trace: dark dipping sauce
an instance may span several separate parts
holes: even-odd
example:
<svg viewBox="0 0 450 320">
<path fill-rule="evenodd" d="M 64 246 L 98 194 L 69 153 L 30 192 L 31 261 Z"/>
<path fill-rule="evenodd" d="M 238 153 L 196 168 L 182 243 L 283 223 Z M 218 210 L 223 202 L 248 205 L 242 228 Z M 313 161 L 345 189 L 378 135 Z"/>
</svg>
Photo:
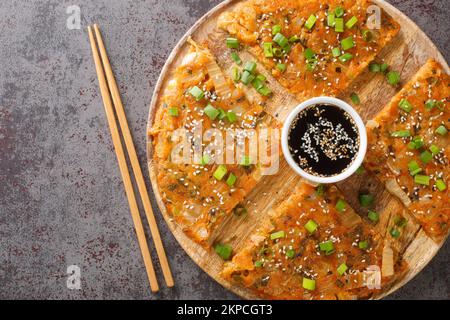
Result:
<svg viewBox="0 0 450 320">
<path fill-rule="evenodd" d="M 360 144 L 358 130 L 354 121 L 348 113 L 337 106 L 325 104 L 319 104 L 310 106 L 299 113 L 292 123 L 288 137 L 288 143 L 290 152 L 294 160 L 303 171 L 315 176 L 328 177 L 338 175 L 347 169 L 353 162 L 358 152 Z"/>
</svg>

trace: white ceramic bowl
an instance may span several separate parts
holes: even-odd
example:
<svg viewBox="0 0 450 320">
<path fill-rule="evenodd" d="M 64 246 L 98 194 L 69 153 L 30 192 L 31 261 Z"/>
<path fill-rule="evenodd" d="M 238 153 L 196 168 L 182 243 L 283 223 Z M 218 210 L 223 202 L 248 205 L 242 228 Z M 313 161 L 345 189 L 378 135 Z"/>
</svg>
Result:
<svg viewBox="0 0 450 320">
<path fill-rule="evenodd" d="M 344 180 L 354 173 L 361 165 L 364 159 L 367 147 L 367 135 L 365 126 L 362 120 L 356 111 L 347 103 L 337 98 L 323 96 L 310 99 L 300 104 L 290 112 L 283 126 L 281 140 L 283 153 L 286 160 L 294 171 L 304 178 L 314 183 L 324 184 L 335 183 Z M 337 175 L 328 177 L 321 177 L 309 174 L 300 168 L 294 160 L 288 145 L 288 138 L 291 125 L 296 118 L 297 115 L 306 108 L 312 105 L 316 105 L 319 104 L 328 104 L 336 106 L 347 112 L 355 122 L 358 130 L 360 140 L 359 149 L 355 158 L 350 166 L 344 171 Z"/>
</svg>

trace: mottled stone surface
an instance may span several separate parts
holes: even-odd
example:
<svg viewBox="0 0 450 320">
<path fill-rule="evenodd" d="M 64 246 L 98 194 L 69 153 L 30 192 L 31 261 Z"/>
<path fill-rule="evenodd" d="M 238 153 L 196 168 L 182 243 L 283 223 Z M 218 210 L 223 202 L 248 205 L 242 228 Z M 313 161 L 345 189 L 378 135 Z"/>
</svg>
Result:
<svg viewBox="0 0 450 320">
<path fill-rule="evenodd" d="M 122 95 L 142 165 L 146 173 L 145 139 L 148 108 L 152 91 L 164 62 L 176 42 L 199 17 L 221 1 L 193 0 L 133 0 L 35 0 L 23 1 L 1 0 L 0 8 L 0 298 L 139 299 L 232 299 L 237 297 L 207 276 L 184 252 L 169 231 L 155 206 L 160 227 L 176 281 L 176 288 L 164 288 L 161 272 L 157 269 L 162 288 L 158 294 L 151 294 L 133 228 L 99 93 L 85 27 L 95 21 L 101 25 Z M 448 60 L 449 56 L 449 4 L 447 0 L 390 1 L 412 18 L 436 43 Z M 389 298 L 449 298 L 449 263 L 450 245 L 448 241 L 433 261 L 414 280 Z M 66 285 L 66 268 L 73 264 L 79 265 L 82 273 L 82 290 L 67 290 Z M 66 7 L 79 4 L 82 15 L 82 30 L 69 30 L 66 26 Z"/>
</svg>

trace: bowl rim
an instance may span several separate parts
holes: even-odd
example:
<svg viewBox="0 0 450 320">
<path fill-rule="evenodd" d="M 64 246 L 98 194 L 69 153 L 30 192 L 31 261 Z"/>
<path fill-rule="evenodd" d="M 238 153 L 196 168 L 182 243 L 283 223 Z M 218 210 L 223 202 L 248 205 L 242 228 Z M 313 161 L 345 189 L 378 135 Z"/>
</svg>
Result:
<svg viewBox="0 0 450 320">
<path fill-rule="evenodd" d="M 281 140 L 283 154 L 290 167 L 299 175 L 311 182 L 321 184 L 326 184 L 335 183 L 344 180 L 353 174 L 361 166 L 365 156 L 367 148 L 367 132 L 363 121 L 359 115 L 353 107 L 344 101 L 334 97 L 321 96 L 309 99 L 299 104 L 290 112 L 283 124 Z M 358 130 L 359 140 L 359 148 L 356 156 L 351 165 L 344 171 L 336 175 L 328 177 L 321 177 L 310 174 L 300 168 L 294 160 L 292 155 L 289 150 L 288 139 L 290 129 L 292 123 L 300 112 L 311 106 L 318 104 L 328 104 L 333 105 L 343 110 L 349 114 L 355 123 Z"/>
</svg>

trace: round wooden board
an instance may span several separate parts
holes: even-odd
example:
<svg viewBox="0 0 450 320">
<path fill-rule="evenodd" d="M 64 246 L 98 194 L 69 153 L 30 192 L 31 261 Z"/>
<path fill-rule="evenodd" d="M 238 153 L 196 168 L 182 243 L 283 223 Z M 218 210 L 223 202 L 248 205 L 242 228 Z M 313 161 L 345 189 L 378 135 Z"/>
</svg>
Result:
<svg viewBox="0 0 450 320">
<path fill-rule="evenodd" d="M 377 56 L 383 58 L 395 70 L 401 71 L 402 79 L 406 81 L 414 75 L 427 59 L 433 58 L 441 63 L 447 73 L 450 73 L 447 63 L 434 44 L 418 26 L 400 11 L 383 0 L 373 0 L 401 25 L 401 30 L 398 36 Z M 248 197 L 257 202 L 259 214 L 250 214 L 243 220 L 234 221 L 232 216 L 216 235 L 218 240 L 225 240 L 233 245 L 233 248 L 239 248 L 243 243 L 245 238 L 252 232 L 266 210 L 279 201 L 288 193 L 296 177 L 282 160 L 278 177 L 268 177 L 267 187 L 257 187 Z M 238 286 L 231 285 L 219 276 L 224 262 L 211 250 L 207 250 L 189 239 L 178 225 L 172 221 L 162 200 L 157 182 L 157 166 L 152 163 L 153 149 L 151 138 L 147 137 L 147 152 L 148 164 L 153 190 L 160 209 L 170 229 L 181 246 L 196 263 L 215 280 L 241 297 L 248 299 L 258 299 L 251 292 Z M 190 36 L 198 43 L 208 39 L 208 35 L 216 29 L 217 17 L 223 12 L 231 9 L 240 0 L 227 0 L 215 7 L 195 23 L 193 27 L 186 33 L 173 50 L 168 58 L 157 83 L 152 97 L 148 122 L 148 130 L 152 127 L 160 96 L 163 92 L 172 71 L 182 59 L 188 48 L 187 40 Z M 398 289 L 410 280 L 424 268 L 436 254 L 444 242 L 436 243 L 428 237 L 418 225 L 413 225 L 400 249 L 410 268 L 405 277 L 388 290 L 379 294 L 376 298 L 382 298 Z M 352 88 L 361 97 L 363 108 L 359 111 L 364 120 L 370 119 L 387 104 L 390 99 L 395 95 L 396 90 L 388 86 L 383 79 L 377 78 L 367 72 L 357 78 Z M 378 192 L 380 198 L 389 197 L 384 189 Z M 352 181 L 350 184 L 355 190 L 362 181 Z M 277 190 L 273 196 L 266 194 L 272 190 Z M 386 206 L 393 205 L 388 200 Z"/>
</svg>

